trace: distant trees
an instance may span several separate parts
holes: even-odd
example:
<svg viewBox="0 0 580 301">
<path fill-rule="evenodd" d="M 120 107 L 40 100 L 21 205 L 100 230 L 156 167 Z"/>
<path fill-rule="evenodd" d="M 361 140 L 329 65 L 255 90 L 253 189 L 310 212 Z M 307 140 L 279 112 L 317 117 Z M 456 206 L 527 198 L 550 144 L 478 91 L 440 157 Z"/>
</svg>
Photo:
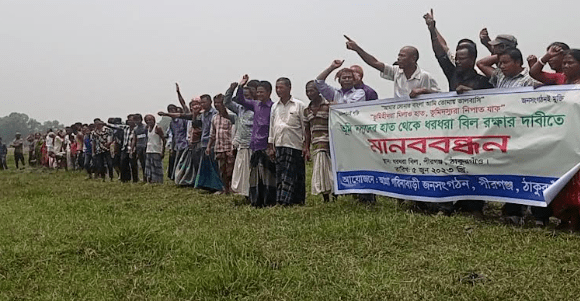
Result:
<svg viewBox="0 0 580 301">
<path fill-rule="evenodd" d="M 4 117 L 0 117 L 0 137 L 2 137 L 5 142 L 11 141 L 14 137 L 17 132 L 21 133 L 24 138 L 31 133 L 39 132 L 46 133 L 47 129 L 51 128 L 55 129 L 64 128 L 64 126 L 60 122 L 56 120 L 52 121 L 46 121 L 42 124 L 38 121 L 34 119 L 23 113 L 14 112 Z"/>
</svg>

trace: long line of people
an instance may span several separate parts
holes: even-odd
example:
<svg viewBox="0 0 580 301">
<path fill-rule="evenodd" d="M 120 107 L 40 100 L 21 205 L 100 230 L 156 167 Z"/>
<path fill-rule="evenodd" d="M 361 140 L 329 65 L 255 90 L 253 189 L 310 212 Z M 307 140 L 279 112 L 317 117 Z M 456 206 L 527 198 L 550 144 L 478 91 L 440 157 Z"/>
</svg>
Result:
<svg viewBox="0 0 580 301">
<path fill-rule="evenodd" d="M 168 130 L 164 133 L 153 115 L 130 114 L 123 125 L 119 117 L 104 122 L 96 118 L 92 124 L 77 123 L 63 130 L 28 136 L 30 162 L 53 168 L 85 169 L 89 177 L 113 180 L 115 169 L 121 182 L 139 182 L 139 165 L 142 172 L 142 180 L 148 183 L 162 183 L 164 178 L 163 162 L 166 146 L 169 151 L 167 177 L 178 186 L 189 186 L 219 193 L 235 193 L 245 196 L 254 207 L 304 204 L 306 195 L 305 160 L 313 160 L 311 191 L 314 195 L 321 194 L 326 202 L 332 197 L 333 177 L 331 170 L 328 127 L 329 109 L 332 104 L 375 100 L 379 98 L 377 92 L 363 82 L 363 67 L 356 65 L 341 69 L 345 60 L 334 60 L 316 78 L 305 85 L 306 94 L 310 101 L 308 105 L 292 96 L 292 82 L 284 76 L 275 81 L 276 102 L 271 99 L 273 86 L 266 80 L 252 80 L 245 74 L 239 82 L 231 83 L 225 94 L 210 95 L 204 94 L 186 103 L 176 83 L 178 105 L 170 104 L 166 111 L 157 114 L 172 118 Z M 501 34 L 491 41 L 486 28 L 480 32 L 480 42 L 492 53 L 477 61 L 477 44 L 469 39 L 460 39 L 453 54 L 438 29 L 432 11 L 423 16 L 431 39 L 433 52 L 448 81 L 450 91 L 461 93 L 472 90 L 563 84 L 580 84 L 580 51 L 560 42 L 551 43 L 541 58 L 532 55 L 527 58 L 530 68 L 526 68 L 517 40 L 513 35 Z M 394 64 L 382 63 L 349 37 L 345 35 L 346 49 L 356 52 L 365 63 L 379 71 L 381 77 L 394 82 L 394 98 L 415 97 L 422 94 L 439 93 L 441 89 L 435 79 L 418 65 L 419 50 L 411 45 L 402 47 Z M 565 221 L 561 225 L 576 228 L 580 227 L 580 176 L 577 175 L 549 208 L 531 208 L 538 225 L 546 225 L 550 216 L 555 215 Z M 455 211 L 467 211 L 476 216 L 483 216 L 484 201 L 465 200 L 454 203 L 416 204 L 423 209 L 449 214 Z M 503 209 L 507 220 L 520 225 L 526 208 L 516 204 L 506 204 Z M 335 78 L 341 86 L 337 88 L 327 83 L 327 77 L 338 69 Z M 361 202 L 374 202 L 376 197 L 370 193 L 356 196 Z M 18 152 L 22 153 L 23 140 L 18 135 L 12 144 Z M 0 160 L 6 157 L 0 141 Z M 546 63 L 555 73 L 542 71 Z M 15 155 L 17 168 L 19 159 L 23 165 L 23 157 Z"/>
</svg>

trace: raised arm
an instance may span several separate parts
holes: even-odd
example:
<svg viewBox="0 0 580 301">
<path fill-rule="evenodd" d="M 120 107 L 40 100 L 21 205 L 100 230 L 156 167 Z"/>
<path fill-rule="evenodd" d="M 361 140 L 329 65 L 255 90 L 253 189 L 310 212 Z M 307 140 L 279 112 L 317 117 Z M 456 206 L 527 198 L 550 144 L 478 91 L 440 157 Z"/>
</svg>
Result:
<svg viewBox="0 0 580 301">
<path fill-rule="evenodd" d="M 324 81 L 333 71 L 341 67 L 344 62 L 344 60 L 334 60 L 331 64 L 330 66 L 320 73 L 316 79 Z"/>
<path fill-rule="evenodd" d="M 128 127 L 129 127 L 128 125 L 118 124 L 120 125 L 108 123 L 105 123 L 104 126 L 114 129 L 119 129 L 123 130 Z"/>
<path fill-rule="evenodd" d="M 183 119 L 192 120 L 194 114 L 190 112 L 186 113 L 168 113 L 160 111 L 159 110 L 158 115 L 162 117 L 164 116 L 172 118 L 178 118 Z"/>
<path fill-rule="evenodd" d="M 483 28 L 479 33 L 480 41 L 490 52 L 491 53 L 493 53 L 491 45 L 489 44 L 491 41 L 490 37 L 489 39 L 489 34 L 487 28 Z"/>
<path fill-rule="evenodd" d="M 333 101 L 337 92 L 337 89 L 327 84 L 325 81 L 329 74 L 343 65 L 344 60 L 334 60 L 328 68 L 327 68 L 316 78 L 315 83 L 316 86 L 321 95 L 326 99 Z"/>
<path fill-rule="evenodd" d="M 253 102 L 249 101 L 244 97 L 243 92 L 243 88 L 248 81 L 250 77 L 246 74 L 245 74 L 239 84 L 237 90 L 236 95 L 234 101 L 243 106 L 247 109 L 254 111 L 254 107 Z"/>
<path fill-rule="evenodd" d="M 176 90 L 178 97 L 178 99 L 185 113 L 189 113 L 190 112 L 189 108 L 186 104 L 185 101 L 182 96 L 180 92 L 180 89 L 178 83 L 176 83 Z"/>
<path fill-rule="evenodd" d="M 433 17 L 433 10 L 431 9 L 430 13 L 426 13 L 423 17 L 429 30 L 431 38 L 432 46 L 434 52 L 437 57 L 443 56 L 447 53 L 448 49 L 445 41 L 438 31 L 436 27 L 436 22 Z"/>
<path fill-rule="evenodd" d="M 238 86 L 238 82 L 233 82 L 225 93 L 223 102 L 225 107 L 233 112 L 237 114 L 239 114 L 240 109 L 240 105 L 235 103 L 232 101 L 235 88 Z"/>
<path fill-rule="evenodd" d="M 384 72 L 385 68 L 385 64 L 379 61 L 373 56 L 363 50 L 355 41 L 351 40 L 348 36 L 344 35 L 344 36 L 347 40 L 346 45 L 347 49 L 355 51 L 367 64 L 381 72 Z"/>
<path fill-rule="evenodd" d="M 539 60 L 534 56 L 530 55 L 527 60 L 530 65 L 530 69 L 529 73 L 531 77 L 543 83 L 548 84 L 556 84 L 553 80 L 547 76 L 545 72 L 542 71 L 546 63 L 552 58 L 562 53 L 562 48 L 558 46 L 551 46 L 548 50 L 546 54 Z"/>
<path fill-rule="evenodd" d="M 495 70 L 496 69 L 492 66 L 498 62 L 498 56 L 496 55 L 490 55 L 476 62 L 477 66 L 486 77 L 491 77 Z"/>
</svg>

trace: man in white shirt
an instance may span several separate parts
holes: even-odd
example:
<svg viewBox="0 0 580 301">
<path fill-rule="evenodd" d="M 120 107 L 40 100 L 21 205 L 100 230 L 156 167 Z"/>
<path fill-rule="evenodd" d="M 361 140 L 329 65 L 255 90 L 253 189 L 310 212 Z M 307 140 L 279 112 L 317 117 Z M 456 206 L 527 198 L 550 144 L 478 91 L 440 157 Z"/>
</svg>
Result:
<svg viewBox="0 0 580 301">
<path fill-rule="evenodd" d="M 276 85 L 276 92 L 280 99 L 278 102 L 274 103 L 271 109 L 269 134 L 268 141 L 268 154 L 272 160 L 276 162 L 276 202 L 281 205 L 304 204 L 306 195 L 305 182 L 305 164 L 303 155 L 304 151 L 304 119 L 303 112 L 305 107 L 303 102 L 291 96 L 291 83 L 289 79 L 282 77 L 277 80 Z"/>
<path fill-rule="evenodd" d="M 409 46 L 402 47 L 399 52 L 396 66 L 387 65 L 379 61 L 373 56 L 364 51 L 356 42 L 345 36 L 347 40 L 346 45 L 347 49 L 355 51 L 367 64 L 381 72 L 380 76 L 385 79 L 390 80 L 394 82 L 394 97 L 399 98 L 408 96 L 412 98 L 416 97 L 422 94 L 435 93 L 440 91 L 437 83 L 433 77 L 425 71 L 421 70 L 417 64 L 419 57 L 419 52 L 415 47 Z"/>
</svg>

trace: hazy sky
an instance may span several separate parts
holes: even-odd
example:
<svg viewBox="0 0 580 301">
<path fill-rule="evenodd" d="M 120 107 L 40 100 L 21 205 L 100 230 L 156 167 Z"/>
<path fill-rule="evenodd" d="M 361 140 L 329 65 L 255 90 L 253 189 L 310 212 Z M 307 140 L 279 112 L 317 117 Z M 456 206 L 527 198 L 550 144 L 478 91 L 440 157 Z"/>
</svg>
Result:
<svg viewBox="0 0 580 301">
<path fill-rule="evenodd" d="M 440 31 L 452 48 L 463 37 L 478 41 L 479 29 L 487 27 L 492 38 L 501 33 L 510 33 L 516 36 L 525 58 L 528 54 L 542 55 L 550 41 L 563 41 L 576 48 L 580 47 L 578 13 L 580 9 L 580 1 L 425 1 L 307 1 L 303 0 L 285 1 L 203 1 L 181 0 L 151 1 L 147 0 L 89 1 L 80 0 L 58 1 L 0 0 L 0 57 L 0 117 L 15 111 L 25 113 L 41 122 L 56 119 L 66 124 L 77 121 L 88 122 L 97 117 L 125 116 L 131 112 L 153 113 L 166 108 L 167 104 L 177 102 L 173 83 L 179 82 L 186 101 L 195 95 L 223 93 L 232 81 L 238 81 L 243 73 L 248 73 L 251 78 L 273 81 L 284 75 L 293 81 L 293 96 L 307 101 L 304 91 L 305 82 L 314 78 L 335 59 L 346 59 L 345 65 L 360 64 L 365 68 L 365 82 L 377 90 L 380 98 L 392 98 L 393 83 L 380 78 L 379 73 L 362 62 L 355 53 L 346 50 L 343 34 L 347 34 L 366 50 L 385 63 L 394 63 L 399 49 L 405 45 L 415 45 L 420 51 L 419 66 L 435 76 L 442 89 L 447 90 L 447 82 L 433 55 L 428 32 L 422 16 L 432 7 Z M 484 46 L 478 45 L 479 59 L 488 53 Z M 273 91 L 272 100 L 278 99 Z"/>
</svg>

